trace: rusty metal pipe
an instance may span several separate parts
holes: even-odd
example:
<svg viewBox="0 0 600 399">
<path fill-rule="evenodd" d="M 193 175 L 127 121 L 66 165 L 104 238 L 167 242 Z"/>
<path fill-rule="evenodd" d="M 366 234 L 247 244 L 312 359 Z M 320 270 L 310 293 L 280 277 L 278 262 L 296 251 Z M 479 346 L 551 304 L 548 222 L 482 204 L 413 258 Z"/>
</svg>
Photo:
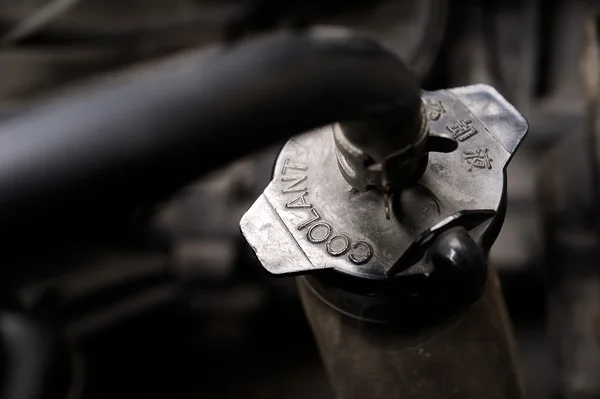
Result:
<svg viewBox="0 0 600 399">
<path fill-rule="evenodd" d="M 403 323 L 383 324 L 361 321 L 343 314 L 325 303 L 312 283 L 305 277 L 298 278 L 298 285 L 306 314 L 315 336 L 325 365 L 338 399 L 432 399 L 449 398 L 472 399 L 518 399 L 524 397 L 516 360 L 516 347 L 510 322 L 502 298 L 497 274 L 491 270 L 484 295 L 477 302 L 439 316 L 431 325 L 415 325 L 412 318 L 407 317 Z"/>
</svg>

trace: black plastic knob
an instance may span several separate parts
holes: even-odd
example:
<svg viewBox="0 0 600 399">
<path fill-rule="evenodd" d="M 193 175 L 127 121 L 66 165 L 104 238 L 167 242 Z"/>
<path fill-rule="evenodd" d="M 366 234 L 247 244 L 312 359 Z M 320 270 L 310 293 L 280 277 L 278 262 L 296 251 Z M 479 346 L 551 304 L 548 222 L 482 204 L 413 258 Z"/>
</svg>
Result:
<svg viewBox="0 0 600 399">
<path fill-rule="evenodd" d="M 443 233 L 437 238 L 428 251 L 429 260 L 434 265 L 434 272 L 431 276 L 438 287 L 438 292 L 442 293 L 451 301 L 456 303 L 465 304 L 473 302 L 480 298 L 483 292 L 487 275 L 487 267 L 482 249 L 471 237 L 464 227 L 455 227 Z"/>
</svg>

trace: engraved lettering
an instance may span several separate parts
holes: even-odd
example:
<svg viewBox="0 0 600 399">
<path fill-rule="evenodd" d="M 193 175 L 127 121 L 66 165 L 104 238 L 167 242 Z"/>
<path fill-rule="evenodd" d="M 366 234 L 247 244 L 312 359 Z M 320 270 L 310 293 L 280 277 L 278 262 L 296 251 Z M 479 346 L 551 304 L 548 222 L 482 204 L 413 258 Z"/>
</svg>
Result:
<svg viewBox="0 0 600 399">
<path fill-rule="evenodd" d="M 286 204 L 286 208 L 290 209 L 297 208 L 312 208 L 313 205 L 306 202 L 305 197 L 309 193 L 305 191 L 305 192 L 302 193 L 297 197 L 292 200 L 288 201 Z"/>
<path fill-rule="evenodd" d="M 346 253 L 350 248 L 350 239 L 346 236 L 342 234 L 338 234 L 333 236 L 328 240 L 326 245 L 326 249 L 329 254 L 333 256 L 340 256 Z"/>
<path fill-rule="evenodd" d="M 306 191 L 306 188 L 304 187 L 301 188 L 296 186 L 303 182 L 307 180 L 307 176 L 303 175 L 298 175 L 296 176 L 285 176 L 281 178 L 282 182 L 293 182 L 289 186 L 283 189 L 283 193 L 289 193 Z"/>
<path fill-rule="evenodd" d="M 330 225 L 324 222 L 319 222 L 310 227 L 307 233 L 307 237 L 310 242 L 314 244 L 318 244 L 327 241 L 332 232 L 332 229 Z"/>
<path fill-rule="evenodd" d="M 480 169 L 492 169 L 492 165 L 493 159 L 489 156 L 489 152 L 488 148 L 479 148 L 475 150 L 465 150 L 463 153 L 464 158 L 469 166 L 468 171 L 471 172 L 474 167 Z"/>
<path fill-rule="evenodd" d="M 309 168 L 308 167 L 304 165 L 296 164 L 291 164 L 289 159 L 285 159 L 284 164 L 282 168 L 282 174 L 284 174 L 285 175 L 288 169 L 294 170 L 305 171 Z"/>
<path fill-rule="evenodd" d="M 288 184 L 282 190 L 282 194 L 294 194 L 294 198 L 286 203 L 285 208 L 290 209 L 307 209 L 309 213 L 306 219 L 299 224 L 296 228 L 300 231 L 308 228 L 306 235 L 308 241 L 313 244 L 319 244 L 326 243 L 325 248 L 328 255 L 338 257 L 349 253 L 348 258 L 351 262 L 357 265 L 361 265 L 370 261 L 373 256 L 373 248 L 367 243 L 362 241 L 352 244 L 351 239 L 347 236 L 343 234 L 333 234 L 333 229 L 331 225 L 321 220 L 321 216 L 315 207 L 307 201 L 306 197 L 309 193 L 305 186 L 308 176 L 304 173 L 296 173 L 281 177 L 281 181 Z M 282 168 L 282 174 L 285 175 L 290 171 L 307 172 L 308 166 L 296 163 L 292 163 L 291 159 L 285 159 Z M 439 107 L 434 108 L 439 112 L 445 112 L 440 102 L 441 111 Z"/>
<path fill-rule="evenodd" d="M 310 212 L 314 215 L 314 217 L 297 226 L 298 231 L 299 230 L 302 230 L 307 227 L 314 222 L 321 219 L 319 218 L 321 218 L 316 209 L 312 208 Z"/>
<path fill-rule="evenodd" d="M 363 241 L 359 241 L 352 246 L 352 251 L 349 256 L 350 261 L 358 265 L 361 265 L 367 263 L 371 259 L 373 255 L 373 251 L 371 246 L 367 243 Z"/>
<path fill-rule="evenodd" d="M 446 113 L 446 111 L 441 101 L 437 101 L 431 100 L 425 100 L 429 110 L 428 116 L 429 115 L 430 120 L 435 121 L 439 120 L 442 115 Z"/>
<path fill-rule="evenodd" d="M 447 130 L 452 133 L 453 137 L 457 140 L 462 142 L 477 134 L 477 130 L 471 125 L 473 121 L 471 120 L 459 119 L 451 124 L 446 126 Z"/>
</svg>

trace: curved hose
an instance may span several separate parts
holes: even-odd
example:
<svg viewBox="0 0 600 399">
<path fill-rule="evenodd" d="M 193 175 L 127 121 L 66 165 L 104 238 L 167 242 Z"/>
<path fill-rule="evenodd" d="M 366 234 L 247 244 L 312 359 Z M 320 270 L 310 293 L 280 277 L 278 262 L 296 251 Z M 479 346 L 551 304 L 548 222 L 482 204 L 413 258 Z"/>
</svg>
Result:
<svg viewBox="0 0 600 399">
<path fill-rule="evenodd" d="M 0 124 L 0 225 L 6 233 L 23 226 L 28 229 L 42 217 L 59 216 L 61 221 L 75 217 L 101 216 L 141 201 L 155 201 L 203 174 L 242 155 L 295 134 L 336 121 L 355 120 L 386 112 L 392 116 L 415 112 L 420 106 L 420 93 L 417 80 L 397 57 L 372 41 L 342 29 L 317 29 L 310 31 L 270 35 L 231 47 L 192 53 L 94 83 L 41 102 L 22 113 Z M 384 137 L 372 137 L 373 142 L 397 137 L 397 130 Z"/>
</svg>

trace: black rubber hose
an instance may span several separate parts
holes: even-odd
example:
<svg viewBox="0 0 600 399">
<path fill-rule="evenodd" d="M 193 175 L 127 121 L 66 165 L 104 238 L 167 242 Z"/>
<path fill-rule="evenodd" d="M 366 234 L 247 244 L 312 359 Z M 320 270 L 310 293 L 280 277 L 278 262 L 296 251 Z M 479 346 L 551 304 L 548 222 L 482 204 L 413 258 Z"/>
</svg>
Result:
<svg viewBox="0 0 600 399">
<path fill-rule="evenodd" d="M 420 108 L 420 94 L 417 80 L 397 57 L 373 41 L 342 29 L 318 29 L 307 31 L 282 33 L 259 38 L 232 47 L 192 53 L 113 77 L 103 79 L 45 100 L 0 124 L 0 225 L 6 234 L 18 229 L 36 229 L 51 219 L 61 221 L 57 228 L 69 219 L 101 217 L 141 202 L 153 202 L 203 174 L 240 156 L 295 134 L 336 121 L 358 120 L 385 113 L 392 116 L 414 114 Z M 385 137 L 373 137 L 374 141 L 397 140 L 397 131 Z"/>
</svg>

